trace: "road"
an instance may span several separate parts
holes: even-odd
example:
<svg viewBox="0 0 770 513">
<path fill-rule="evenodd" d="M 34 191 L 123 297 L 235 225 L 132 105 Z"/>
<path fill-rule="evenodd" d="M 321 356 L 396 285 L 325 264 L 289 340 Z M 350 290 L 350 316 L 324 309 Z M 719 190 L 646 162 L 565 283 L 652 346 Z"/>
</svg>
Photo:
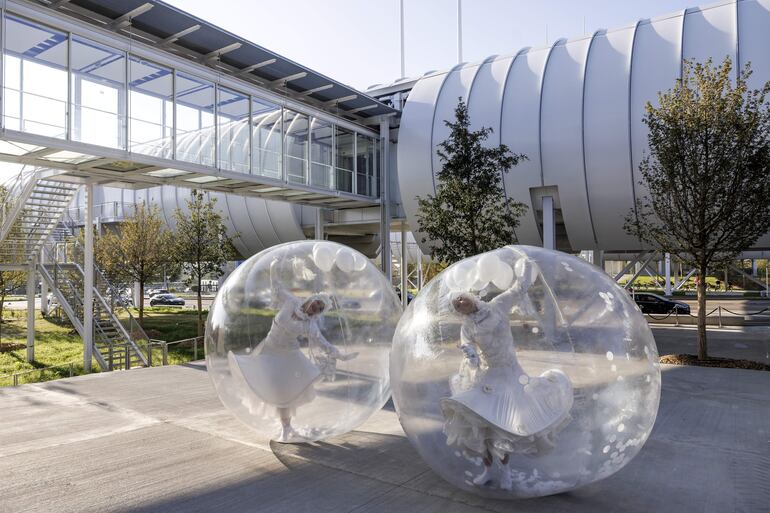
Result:
<svg viewBox="0 0 770 513">
<path fill-rule="evenodd" d="M 728 327 L 707 329 L 707 338 L 711 356 L 750 360 L 770 364 L 770 326 L 746 326 L 744 327 Z M 689 326 L 683 326 L 677 327 L 671 326 L 651 325 L 652 329 L 660 355 L 671 354 L 697 354 L 698 349 L 697 338 L 697 328 Z"/>
<path fill-rule="evenodd" d="M 11 310 L 26 310 L 27 306 L 27 300 L 22 300 L 20 301 L 5 301 L 5 308 Z M 185 301 L 184 308 L 192 309 L 196 308 L 197 299 L 193 296 L 184 295 Z M 202 297 L 202 305 L 203 309 L 208 309 L 212 302 L 213 302 L 214 296 L 207 295 Z M 35 308 L 40 309 L 40 298 L 36 296 L 35 303 Z M 149 298 L 145 298 L 145 306 L 149 308 Z"/>
</svg>

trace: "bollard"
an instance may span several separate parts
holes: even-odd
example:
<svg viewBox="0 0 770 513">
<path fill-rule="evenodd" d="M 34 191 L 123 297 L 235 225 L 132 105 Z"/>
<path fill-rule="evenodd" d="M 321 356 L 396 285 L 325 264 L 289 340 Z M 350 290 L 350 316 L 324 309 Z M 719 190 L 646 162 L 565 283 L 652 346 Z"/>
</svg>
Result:
<svg viewBox="0 0 770 513">
<path fill-rule="evenodd" d="M 677 307 L 674 308 L 675 316 L 675 325 L 678 326 L 679 326 L 679 322 L 678 315 L 679 308 Z"/>
<path fill-rule="evenodd" d="M 198 340 L 200 340 L 196 337 L 194 340 L 194 361 L 197 361 L 198 357 Z"/>
<path fill-rule="evenodd" d="M 108 370 L 113 372 L 114 368 L 114 359 L 113 348 L 113 344 L 110 340 L 108 350 Z"/>
<path fill-rule="evenodd" d="M 148 367 L 152 367 L 152 353 L 153 351 L 152 342 L 148 340 L 147 344 L 148 352 L 147 350 L 147 355 Z"/>
<path fill-rule="evenodd" d="M 13 374 L 13 385 L 14 387 L 18 386 L 18 374 Z"/>
<path fill-rule="evenodd" d="M 168 346 L 167 342 L 163 342 L 162 345 L 162 365 L 164 366 L 168 365 Z"/>
<path fill-rule="evenodd" d="M 74 363 L 70 362 L 69 365 L 69 376 L 70 378 L 73 377 L 74 373 Z"/>
<path fill-rule="evenodd" d="M 721 328 L 722 328 L 722 309 L 721 305 L 719 306 L 718 307 L 718 327 Z"/>
<path fill-rule="evenodd" d="M 129 370 L 131 367 L 130 356 L 130 347 L 129 343 L 126 343 L 124 352 L 125 356 L 125 370 Z"/>
</svg>

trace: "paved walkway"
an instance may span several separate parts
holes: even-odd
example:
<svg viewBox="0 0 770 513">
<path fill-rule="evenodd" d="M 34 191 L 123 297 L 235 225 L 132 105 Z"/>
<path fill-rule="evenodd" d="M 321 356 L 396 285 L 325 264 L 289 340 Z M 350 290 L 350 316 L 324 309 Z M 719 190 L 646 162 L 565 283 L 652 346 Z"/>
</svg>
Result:
<svg viewBox="0 0 770 513">
<path fill-rule="evenodd" d="M 515 503 L 484 500 L 452 488 L 429 470 L 406 440 L 391 408 L 382 410 L 356 432 L 320 443 L 299 445 L 272 444 L 260 440 L 228 414 L 217 400 L 202 364 L 100 374 L 0 390 L 0 512 L 154 512 L 177 513 L 210 512 L 474 512 L 478 511 L 511 512 L 755 512 L 770 511 L 770 373 L 738 370 L 666 367 L 662 403 L 654 432 L 641 453 L 623 470 L 606 480 L 570 493 Z"/>
</svg>

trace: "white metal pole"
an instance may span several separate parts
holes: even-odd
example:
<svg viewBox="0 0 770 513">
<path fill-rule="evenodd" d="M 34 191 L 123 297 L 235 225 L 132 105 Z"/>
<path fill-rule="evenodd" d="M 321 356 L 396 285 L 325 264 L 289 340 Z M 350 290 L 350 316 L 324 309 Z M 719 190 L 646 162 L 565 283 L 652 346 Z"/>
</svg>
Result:
<svg viewBox="0 0 770 513">
<path fill-rule="evenodd" d="M 666 297 L 670 297 L 672 293 L 671 288 L 671 255 L 667 252 L 664 256 L 665 280 L 665 284 L 664 293 Z"/>
<path fill-rule="evenodd" d="M 35 258 L 34 255 L 28 267 L 27 284 L 27 332 L 26 355 L 27 362 L 34 362 L 35 358 L 35 350 L 34 346 L 35 340 L 35 300 L 36 278 L 36 271 Z"/>
<path fill-rule="evenodd" d="M 545 196 L 542 198 L 543 220 L 543 248 L 555 250 L 555 218 L 553 197 L 549 196 Z"/>
<path fill-rule="evenodd" d="M 404 0 L 400 0 L 400 63 L 400 77 L 403 78 L 406 76 L 405 69 L 405 36 L 404 13 Z"/>
<path fill-rule="evenodd" d="M 84 372 L 89 373 L 91 369 L 93 342 L 94 325 L 93 318 L 93 303 L 94 297 L 93 293 L 94 283 L 94 248 L 93 225 L 93 184 L 90 182 L 85 185 L 86 193 L 86 213 L 84 226 L 85 236 L 84 267 L 84 312 L 83 327 L 84 331 L 83 335 L 84 351 Z"/>
<path fill-rule="evenodd" d="M 390 235 L 390 226 L 391 218 L 390 214 L 389 171 L 389 135 L 390 131 L 389 118 L 385 118 L 380 121 L 380 138 L 381 142 L 380 165 L 380 179 L 381 183 L 380 194 L 381 223 L 380 232 L 380 245 L 381 267 L 383 274 L 387 277 L 388 282 L 392 284 L 392 269 Z"/>
<path fill-rule="evenodd" d="M 417 249 L 418 261 L 418 291 L 422 289 L 424 283 L 423 264 L 423 255 L 418 245 Z"/>
<path fill-rule="evenodd" d="M 40 299 L 40 309 L 42 315 L 48 315 L 49 311 L 48 306 L 48 288 L 47 284 L 45 280 L 41 278 L 40 281 L 41 288 Z M 46 261 L 45 256 L 45 252 L 41 250 L 39 261 L 42 266 Z"/>
<path fill-rule="evenodd" d="M 406 224 L 402 222 L 401 225 L 400 237 L 401 247 L 401 254 L 400 263 L 401 267 L 400 271 L 401 279 L 401 295 L 402 305 L 405 309 L 408 303 L 407 298 L 408 274 L 408 262 L 407 245 L 406 241 L 407 237 L 407 233 Z"/>
<path fill-rule="evenodd" d="M 457 0 L 457 64 L 463 62 L 462 34 L 462 0 Z"/>
<path fill-rule="evenodd" d="M 324 240 L 324 228 L 323 209 L 317 208 L 316 212 L 315 229 L 315 240 Z"/>
</svg>

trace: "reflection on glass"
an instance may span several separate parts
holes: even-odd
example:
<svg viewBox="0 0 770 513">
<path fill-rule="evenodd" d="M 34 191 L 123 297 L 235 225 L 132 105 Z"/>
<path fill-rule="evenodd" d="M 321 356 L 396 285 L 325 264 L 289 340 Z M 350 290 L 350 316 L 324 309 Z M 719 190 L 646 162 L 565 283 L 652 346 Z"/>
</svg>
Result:
<svg viewBox="0 0 770 513">
<path fill-rule="evenodd" d="M 129 64 L 129 147 L 130 151 L 166 158 L 173 158 L 173 70 L 130 55 Z"/>
<path fill-rule="evenodd" d="M 304 115 L 286 109 L 284 118 L 285 142 L 285 153 L 287 174 L 289 182 L 300 183 L 306 183 L 307 171 L 308 121 L 308 117 Z"/>
<path fill-rule="evenodd" d="M 281 107 L 260 99 L 252 98 L 252 135 L 253 141 L 252 146 L 253 156 L 252 173 L 277 179 L 282 179 L 282 148 Z"/>
<path fill-rule="evenodd" d="M 218 124 L 218 137 L 219 147 L 218 151 L 219 167 L 226 170 L 248 173 L 250 164 L 248 123 L 249 117 L 249 97 L 241 93 L 220 87 L 218 91 L 217 116 Z"/>
<path fill-rule="evenodd" d="M 213 84 L 193 76 L 178 72 L 176 83 L 176 133 L 177 159 L 208 166 L 213 166 L 215 149 L 214 138 L 214 114 L 215 90 Z"/>
<path fill-rule="evenodd" d="M 372 196 L 376 196 L 376 171 L 375 140 L 367 136 L 357 135 L 356 155 L 356 174 L 357 172 L 356 185 L 357 193 L 361 195 Z"/>
<path fill-rule="evenodd" d="M 126 70 L 124 53 L 77 36 L 73 36 L 71 50 L 72 84 L 72 139 L 93 144 L 110 147 L 125 148 L 125 76 Z"/>
<path fill-rule="evenodd" d="M 313 117 L 311 124 L 311 144 L 310 148 L 311 164 L 311 172 L 310 179 L 311 185 L 328 188 L 331 187 L 332 170 L 333 160 L 333 124 Z"/>
<path fill-rule="evenodd" d="M 336 126 L 336 170 L 335 174 L 337 190 L 348 192 L 353 192 L 353 179 L 355 159 L 354 156 L 354 140 L 355 134 L 348 130 Z"/>
<path fill-rule="evenodd" d="M 52 137 L 66 138 L 67 100 L 67 35 L 63 33 L 24 19 L 6 15 L 5 49 L 4 54 L 3 123 L 6 128 Z"/>
</svg>

